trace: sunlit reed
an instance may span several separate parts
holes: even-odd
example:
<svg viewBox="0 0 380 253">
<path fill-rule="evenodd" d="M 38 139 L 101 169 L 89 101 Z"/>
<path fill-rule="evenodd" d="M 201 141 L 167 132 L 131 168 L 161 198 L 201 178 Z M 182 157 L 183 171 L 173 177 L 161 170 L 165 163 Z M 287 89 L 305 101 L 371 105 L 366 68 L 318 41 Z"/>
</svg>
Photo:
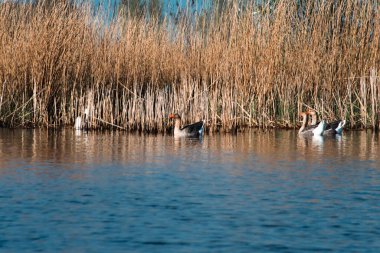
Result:
<svg viewBox="0 0 380 253">
<path fill-rule="evenodd" d="M 236 4 L 230 6 L 224 12 L 195 14 L 194 18 L 185 15 L 178 17 L 176 23 L 171 19 L 146 18 L 142 16 L 126 18 L 122 13 L 112 21 L 103 18 L 101 11 L 95 14 L 88 5 L 73 6 L 65 3 L 58 3 L 51 6 L 8 3 L 0 4 L 0 125 L 10 127 L 51 127 L 72 126 L 77 115 L 83 116 L 85 109 L 89 108 L 89 126 L 96 129 L 112 128 L 150 132 L 164 132 L 168 126 L 168 113 L 178 112 L 187 123 L 202 119 L 207 120 L 207 129 L 227 131 L 249 127 L 294 127 L 299 123 L 298 112 L 312 107 L 326 120 L 341 118 L 347 119 L 350 127 L 374 127 L 378 125 L 380 94 L 379 66 L 380 58 L 380 21 L 379 7 L 376 1 L 311 1 L 304 6 L 297 5 L 295 1 L 279 1 L 272 9 L 269 5 L 240 7 Z"/>
</svg>

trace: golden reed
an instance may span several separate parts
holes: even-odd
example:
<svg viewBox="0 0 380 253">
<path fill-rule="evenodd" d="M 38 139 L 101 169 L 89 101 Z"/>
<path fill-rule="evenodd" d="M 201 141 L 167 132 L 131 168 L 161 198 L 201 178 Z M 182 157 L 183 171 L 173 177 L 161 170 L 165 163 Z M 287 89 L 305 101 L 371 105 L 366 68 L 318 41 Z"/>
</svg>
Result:
<svg viewBox="0 0 380 253">
<path fill-rule="evenodd" d="M 106 21 L 101 13 L 95 15 L 89 6 L 58 3 L 50 6 L 8 3 L 0 4 L 0 125 L 7 127 L 59 127 L 69 125 L 88 108 L 90 127 L 99 129 L 117 127 L 129 130 L 160 132 L 168 128 L 168 113 L 179 112 L 186 123 L 202 119 L 207 120 L 207 127 L 211 132 L 220 129 L 227 131 L 249 127 L 294 127 L 299 123 L 298 112 L 313 107 L 324 119 L 346 118 L 351 127 L 375 127 L 378 123 L 380 95 L 379 65 L 380 59 L 380 13 L 377 1 L 308 1 L 302 6 L 290 1 L 280 0 L 273 8 L 253 6 L 241 9 L 235 4 L 221 13 L 201 14 L 194 17 L 182 15 L 175 24 L 168 18 L 161 20 L 120 15 L 110 22 Z"/>
</svg>

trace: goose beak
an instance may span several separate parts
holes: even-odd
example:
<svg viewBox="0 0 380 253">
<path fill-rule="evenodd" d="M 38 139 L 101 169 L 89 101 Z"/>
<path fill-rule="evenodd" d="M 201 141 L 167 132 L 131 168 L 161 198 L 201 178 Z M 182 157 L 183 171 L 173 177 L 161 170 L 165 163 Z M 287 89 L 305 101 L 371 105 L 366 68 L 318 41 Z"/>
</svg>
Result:
<svg viewBox="0 0 380 253">
<path fill-rule="evenodd" d="M 169 114 L 169 119 L 171 119 L 175 118 L 174 114 Z"/>
</svg>

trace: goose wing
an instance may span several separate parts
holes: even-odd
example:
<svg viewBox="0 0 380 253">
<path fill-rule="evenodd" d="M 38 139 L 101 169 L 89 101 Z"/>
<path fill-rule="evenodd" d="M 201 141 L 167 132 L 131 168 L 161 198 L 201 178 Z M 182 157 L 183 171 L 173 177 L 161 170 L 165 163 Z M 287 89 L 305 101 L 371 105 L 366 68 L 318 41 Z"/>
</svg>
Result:
<svg viewBox="0 0 380 253">
<path fill-rule="evenodd" d="M 318 127 L 318 126 L 320 122 L 319 122 L 315 125 L 310 125 L 305 127 L 304 130 L 305 131 L 310 131 Z"/>
<path fill-rule="evenodd" d="M 326 125 L 326 129 L 325 130 L 333 129 L 334 130 L 338 127 L 340 122 L 342 121 L 340 120 L 335 121 L 331 122 Z"/>
<path fill-rule="evenodd" d="M 190 134 L 199 134 L 199 132 L 202 128 L 204 123 L 203 121 L 200 121 L 198 122 L 184 126 L 181 129 L 181 131 L 184 131 Z"/>
<path fill-rule="evenodd" d="M 342 121 L 340 120 L 336 120 L 338 121 L 334 121 L 326 124 L 326 128 L 325 131 L 331 129 L 335 129 L 340 125 L 338 124 Z M 305 127 L 305 131 L 307 130 L 311 130 L 317 127 L 320 122 L 319 122 L 315 125 L 310 125 Z"/>
</svg>

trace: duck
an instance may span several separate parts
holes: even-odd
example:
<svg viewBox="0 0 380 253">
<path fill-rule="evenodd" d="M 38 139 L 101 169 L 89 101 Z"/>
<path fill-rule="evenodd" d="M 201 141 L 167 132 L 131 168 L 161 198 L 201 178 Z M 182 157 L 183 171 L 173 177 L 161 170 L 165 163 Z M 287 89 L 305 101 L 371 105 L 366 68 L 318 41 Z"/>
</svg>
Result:
<svg viewBox="0 0 380 253">
<path fill-rule="evenodd" d="M 338 120 L 326 124 L 326 127 L 323 133 L 323 135 L 329 135 L 342 134 L 344 126 L 345 126 L 346 122 L 345 120 Z M 307 113 L 312 116 L 312 119 L 311 126 L 313 126 L 317 125 L 317 113 L 313 110 L 309 110 Z"/>
<path fill-rule="evenodd" d="M 317 125 L 316 124 L 314 125 L 307 126 L 308 116 L 308 112 L 301 112 L 300 115 L 303 119 L 301 128 L 299 130 L 299 135 L 306 136 L 321 136 L 325 130 L 326 124 L 323 120 Z"/>
<path fill-rule="evenodd" d="M 177 113 L 175 114 L 171 114 L 169 115 L 169 119 L 174 119 L 174 137 L 199 137 L 203 135 L 204 126 L 204 122 L 203 120 L 198 122 L 187 125 L 186 125 L 181 128 L 181 117 Z"/>
</svg>

